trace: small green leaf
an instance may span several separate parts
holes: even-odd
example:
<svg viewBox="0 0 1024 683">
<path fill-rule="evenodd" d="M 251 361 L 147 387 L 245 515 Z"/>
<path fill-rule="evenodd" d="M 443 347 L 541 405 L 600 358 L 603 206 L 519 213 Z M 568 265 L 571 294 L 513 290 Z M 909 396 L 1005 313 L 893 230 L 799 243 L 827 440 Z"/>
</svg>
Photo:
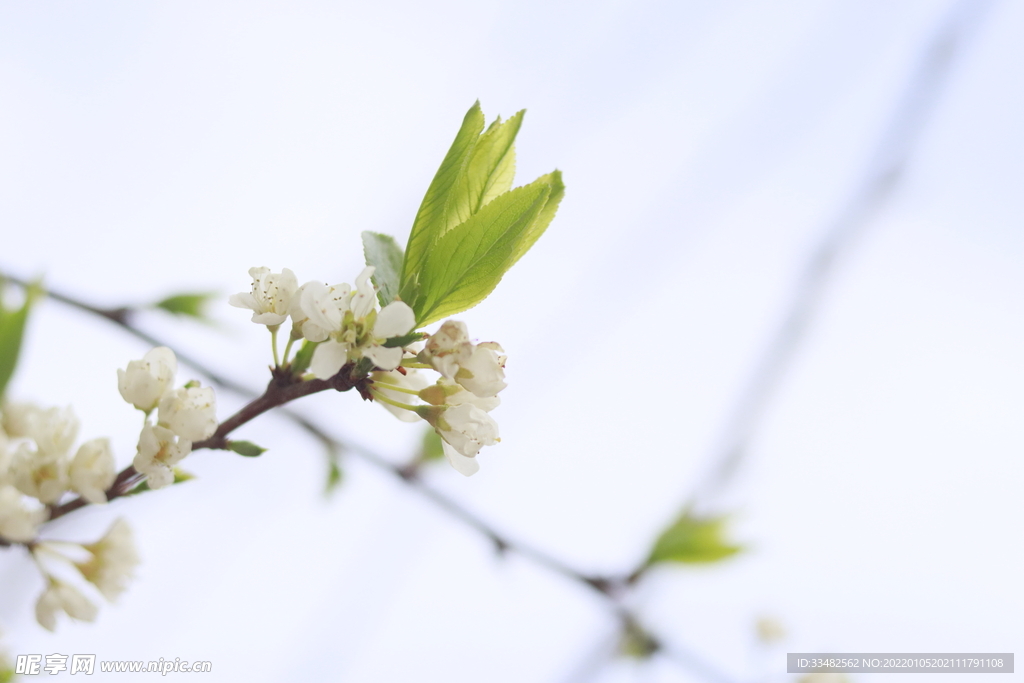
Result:
<svg viewBox="0 0 1024 683">
<path fill-rule="evenodd" d="M 336 460 L 331 460 L 329 463 L 328 473 L 325 485 L 325 495 L 330 495 L 340 486 L 344 479 L 343 471 Z"/>
<path fill-rule="evenodd" d="M 420 461 L 425 462 L 440 460 L 444 458 L 444 453 L 441 436 L 432 428 L 428 428 L 425 432 L 421 444 Z"/>
<path fill-rule="evenodd" d="M 205 321 L 209 319 L 206 313 L 206 309 L 210 301 L 218 295 L 214 293 L 181 293 L 166 298 L 154 304 L 153 307 L 175 314 L 194 318 Z"/>
<path fill-rule="evenodd" d="M 338 489 L 343 482 L 344 478 L 344 473 L 341 464 L 342 454 L 342 450 L 338 443 L 330 440 L 324 440 L 324 445 L 326 449 L 326 454 L 328 462 L 328 470 L 325 484 L 324 495 L 329 497 Z"/>
<path fill-rule="evenodd" d="M 530 229 L 547 206 L 553 186 L 550 174 L 530 184 L 508 192 L 493 200 L 468 220 L 446 233 L 429 251 L 419 276 L 419 292 L 416 299 L 408 302 L 415 312 L 418 327 L 470 308 L 484 299 L 494 288 L 521 253 L 520 247 L 523 239 L 540 237 Z"/>
<path fill-rule="evenodd" d="M 640 660 L 647 660 L 660 649 L 660 645 L 655 638 L 632 619 L 628 619 L 624 622 L 619 642 L 619 651 L 622 656 Z"/>
<path fill-rule="evenodd" d="M 371 281 L 378 287 L 377 297 L 382 308 L 395 300 L 399 292 L 401 273 L 404 256 L 404 252 L 391 236 L 379 233 L 364 231 L 362 237 L 366 265 L 376 267 Z"/>
<path fill-rule="evenodd" d="M 728 516 L 697 517 L 687 509 L 658 539 L 646 563 L 648 565 L 664 562 L 695 563 L 709 563 L 716 562 L 734 555 L 742 550 L 742 546 L 728 544 L 724 538 Z"/>
<path fill-rule="evenodd" d="M 310 364 L 315 349 L 319 342 L 313 342 L 305 340 L 297 353 L 291 363 L 291 370 L 294 375 L 299 376 L 307 370 Z"/>
<path fill-rule="evenodd" d="M 422 333 L 418 332 L 413 332 L 403 336 L 388 338 L 382 345 L 383 347 L 388 348 L 404 347 L 417 341 L 421 341 L 426 336 Z"/>
<path fill-rule="evenodd" d="M 39 283 L 34 283 L 26 289 L 24 301 L 19 309 L 7 310 L 3 303 L 4 280 L 0 279 L 0 397 L 2 397 L 7 385 L 14 373 L 19 357 L 29 311 L 36 298 L 43 292 Z"/>
<path fill-rule="evenodd" d="M 234 440 L 228 442 L 227 446 L 229 450 L 246 457 L 257 457 L 268 450 L 258 446 L 252 442 L 240 440 Z"/>
<path fill-rule="evenodd" d="M 415 285 L 415 275 L 420 269 L 430 247 L 457 219 L 456 202 L 452 201 L 452 191 L 460 181 L 485 122 L 478 100 L 467 113 L 453 143 L 429 186 L 416 216 L 407 244 L 401 279 L 402 299 L 408 301 Z"/>
</svg>

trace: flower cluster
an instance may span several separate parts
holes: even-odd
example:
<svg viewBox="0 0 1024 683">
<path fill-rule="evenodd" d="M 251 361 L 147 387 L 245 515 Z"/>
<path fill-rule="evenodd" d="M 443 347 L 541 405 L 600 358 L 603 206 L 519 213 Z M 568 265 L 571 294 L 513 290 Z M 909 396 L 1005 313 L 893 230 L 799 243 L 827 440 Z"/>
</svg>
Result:
<svg viewBox="0 0 1024 683">
<path fill-rule="evenodd" d="M 345 283 L 330 286 L 318 281 L 311 281 L 299 287 L 292 271 L 285 269 L 279 274 L 273 274 L 266 267 L 253 268 L 248 272 L 253 279 L 252 292 L 233 295 L 228 302 L 233 306 L 252 309 L 252 322 L 267 325 L 273 332 L 289 315 L 292 320 L 291 342 L 302 338 L 317 344 L 309 369 L 317 378 L 326 379 L 336 374 L 346 362 L 367 358 L 377 368 L 388 370 L 397 368 L 403 357 L 403 349 L 384 346 L 388 339 L 408 334 L 416 324 L 412 308 L 397 300 L 378 310 L 376 293 L 370 281 L 375 269 L 367 266 L 357 278 L 354 289 Z"/>
<path fill-rule="evenodd" d="M 253 282 L 251 292 L 235 294 L 229 300 L 230 305 L 253 310 L 252 322 L 267 325 L 274 335 L 288 316 L 292 319 L 292 331 L 283 357 L 286 364 L 292 342 L 301 339 L 316 345 L 308 368 L 314 376 L 323 380 L 334 376 L 346 364 L 368 360 L 370 394 L 400 419 L 407 421 L 426 420 L 444 440 L 444 450 L 454 468 L 467 476 L 479 470 L 475 457 L 482 447 L 499 442 L 497 425 L 489 414 L 500 402 L 496 395 L 505 388 L 504 373 L 505 357 L 502 348 L 494 342 L 472 343 L 464 323 L 448 320 L 420 346 L 415 340 L 427 335 L 410 335 L 416 326 L 416 315 L 406 303 L 396 300 L 378 310 L 376 292 L 371 281 L 375 267 L 367 266 L 355 280 L 355 288 L 344 283 L 331 286 L 314 280 L 299 287 L 294 273 L 286 268 L 276 274 L 265 267 L 249 269 Z M 416 370 L 432 370 L 442 375 L 433 385 Z"/>
<path fill-rule="evenodd" d="M 36 603 L 36 618 L 41 625 L 51 631 L 55 631 L 58 612 L 63 612 L 73 619 L 91 621 L 95 619 L 98 608 L 75 583 L 82 584 L 82 579 L 104 598 L 112 602 L 125 590 L 139 561 L 130 526 L 119 517 L 101 539 L 90 545 L 56 541 L 42 541 L 31 545 L 32 554 L 46 581 L 47 587 Z"/>
<path fill-rule="evenodd" d="M 106 503 L 105 491 L 113 484 L 116 475 L 114 457 L 108 438 L 99 438 L 85 442 L 72 454 L 72 447 L 78 434 L 79 422 L 70 408 L 42 408 L 30 403 L 9 403 L 4 404 L 0 418 L 0 537 L 9 541 L 28 542 L 35 539 L 39 525 L 48 518 L 47 505 L 55 505 L 70 491 L 77 492 L 91 503 Z"/>
<path fill-rule="evenodd" d="M 47 587 L 36 604 L 37 621 L 49 630 L 54 630 L 57 612 L 63 611 L 73 618 L 92 622 L 98 609 L 74 584 L 67 574 L 90 583 L 108 600 L 112 600 L 125 589 L 137 560 L 130 529 L 123 520 L 118 520 L 103 538 L 92 544 L 81 545 L 72 543 L 36 540 L 40 525 L 49 518 L 49 506 L 58 505 L 68 492 L 76 492 L 92 504 L 107 503 L 106 493 L 116 479 L 114 456 L 108 438 L 86 441 L 70 456 L 79 428 L 78 420 L 70 408 L 42 408 L 33 404 L 7 402 L 0 413 L 0 539 L 27 545 L 47 581 Z M 55 572 L 50 569 L 54 559 L 62 560 L 65 572 Z"/>
<path fill-rule="evenodd" d="M 461 473 L 469 477 L 480 469 L 475 457 L 483 447 L 499 442 L 498 425 L 488 413 L 500 404 L 497 394 L 507 386 L 504 380 L 505 355 L 501 346 L 493 342 L 471 343 L 465 323 L 450 320 L 443 323 L 438 331 L 427 339 L 422 349 L 410 359 L 408 366 L 434 370 L 442 376 L 431 385 L 415 369 L 373 373 L 372 394 L 401 420 L 425 419 L 441 437 L 444 452 L 452 466 Z M 407 403 L 402 400 L 403 394 L 406 402 L 413 396 L 424 403 Z"/>
<path fill-rule="evenodd" d="M 137 471 L 147 476 L 149 488 L 155 489 L 170 485 L 174 479 L 173 467 L 191 452 L 193 442 L 209 438 L 217 429 L 215 398 L 212 387 L 200 387 L 193 381 L 178 389 L 173 388 L 177 365 L 176 357 L 168 347 L 157 347 L 148 352 L 141 360 L 131 361 L 126 370 L 118 369 L 118 387 L 123 399 L 146 414 L 146 420 L 141 433 L 133 465 Z M 149 418 L 155 409 L 157 413 L 156 424 L 151 424 Z"/>
</svg>

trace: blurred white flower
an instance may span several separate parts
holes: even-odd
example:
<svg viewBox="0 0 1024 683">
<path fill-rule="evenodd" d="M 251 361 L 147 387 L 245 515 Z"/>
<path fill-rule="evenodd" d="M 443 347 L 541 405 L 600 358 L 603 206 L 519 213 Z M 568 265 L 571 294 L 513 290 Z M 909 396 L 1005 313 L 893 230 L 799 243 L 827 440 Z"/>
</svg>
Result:
<svg viewBox="0 0 1024 683">
<path fill-rule="evenodd" d="M 28 436 L 35 441 L 39 451 L 49 456 L 66 456 L 77 436 L 79 428 L 79 421 L 69 406 L 62 409 L 56 407 L 33 411 L 28 414 Z"/>
<path fill-rule="evenodd" d="M 253 310 L 252 322 L 269 326 L 281 325 L 288 316 L 293 297 L 298 288 L 297 279 L 293 272 L 285 267 L 279 274 L 273 274 L 268 267 L 253 267 L 248 271 L 253 280 L 251 292 L 234 294 L 229 299 L 229 304 L 236 307 Z"/>
<path fill-rule="evenodd" d="M 0 426 L 0 485 L 7 483 L 7 475 L 14 452 L 13 446 L 5 431 Z"/>
<path fill-rule="evenodd" d="M 42 507 L 31 507 L 26 505 L 26 500 L 19 491 L 12 486 L 6 485 L 0 485 L 0 536 L 10 541 L 23 542 L 30 542 L 36 537 L 38 526 L 44 522 L 48 516 L 47 510 Z"/>
<path fill-rule="evenodd" d="M 22 493 L 33 497 L 46 504 L 56 503 L 69 488 L 68 459 L 65 452 L 45 451 L 37 448 L 33 442 L 26 441 L 19 444 L 13 456 L 8 474 L 10 480 Z"/>
<path fill-rule="evenodd" d="M 75 587 L 54 577 L 50 577 L 48 586 L 37 602 L 36 607 L 36 616 L 38 623 L 51 632 L 55 631 L 57 613 L 62 611 L 72 618 L 90 622 L 94 620 L 98 611 L 96 605 L 91 602 Z"/>
<path fill-rule="evenodd" d="M 69 467 L 70 486 L 92 504 L 102 504 L 107 502 L 105 491 L 113 484 L 116 477 L 115 460 L 109 440 L 104 437 L 88 441 L 81 445 Z"/>
<path fill-rule="evenodd" d="M 158 423 L 188 441 L 200 441 L 213 435 L 218 427 L 214 390 L 210 387 L 200 387 L 195 386 L 181 388 L 167 392 L 159 401 Z"/>
<path fill-rule="evenodd" d="M 34 415 L 42 410 L 38 405 L 27 402 L 4 402 L 2 409 L 2 426 L 8 437 L 13 438 L 25 438 L 30 436 L 29 429 Z"/>
<path fill-rule="evenodd" d="M 107 600 L 113 601 L 125 591 L 139 560 L 130 525 L 123 519 L 118 517 L 103 537 L 94 543 L 82 546 L 91 554 L 91 558 L 84 562 L 76 563 L 76 567 L 89 582 L 93 583 Z"/>
<path fill-rule="evenodd" d="M 172 350 L 166 347 L 156 347 L 144 355 L 143 359 L 129 362 L 127 370 L 118 369 L 118 389 L 124 400 L 133 405 L 138 409 L 148 413 L 156 407 L 161 397 L 171 388 L 177 368 L 176 357 Z"/>
<path fill-rule="evenodd" d="M 173 466 L 180 461 L 191 452 L 191 441 L 183 438 L 177 438 L 174 432 L 164 427 L 146 424 L 142 430 L 138 444 L 138 450 L 132 464 L 138 472 L 147 475 L 149 487 L 153 489 L 163 488 L 174 481 Z"/>
</svg>

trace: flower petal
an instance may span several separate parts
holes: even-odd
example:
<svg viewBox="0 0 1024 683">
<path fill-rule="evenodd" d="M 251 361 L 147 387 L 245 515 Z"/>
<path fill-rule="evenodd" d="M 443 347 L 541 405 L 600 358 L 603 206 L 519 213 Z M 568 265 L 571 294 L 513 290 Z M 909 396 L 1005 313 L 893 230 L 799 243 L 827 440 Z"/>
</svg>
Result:
<svg viewBox="0 0 1024 683">
<path fill-rule="evenodd" d="M 385 306 L 379 313 L 374 328 L 373 336 L 377 339 L 386 339 L 407 334 L 415 327 L 415 315 L 412 309 L 405 302 L 395 301 Z"/>
<path fill-rule="evenodd" d="M 317 346 L 310 364 L 310 370 L 318 379 L 328 379 L 336 374 L 347 361 L 347 349 L 346 345 L 333 341 L 326 341 Z"/>
<path fill-rule="evenodd" d="M 373 361 L 376 366 L 382 370 L 393 370 L 398 367 L 401 362 L 404 353 L 401 348 L 387 348 L 377 345 L 364 350 L 363 355 Z"/>
<path fill-rule="evenodd" d="M 454 469 L 465 476 L 470 476 L 478 472 L 480 467 L 475 457 L 470 457 L 464 456 L 446 442 L 442 441 L 443 452 Z"/>
</svg>

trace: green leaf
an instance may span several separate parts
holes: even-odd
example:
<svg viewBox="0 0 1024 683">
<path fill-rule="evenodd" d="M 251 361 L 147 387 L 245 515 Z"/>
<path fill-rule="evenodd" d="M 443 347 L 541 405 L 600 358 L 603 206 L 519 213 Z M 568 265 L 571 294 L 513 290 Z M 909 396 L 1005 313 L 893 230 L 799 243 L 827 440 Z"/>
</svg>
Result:
<svg viewBox="0 0 1024 683">
<path fill-rule="evenodd" d="M 340 486 L 344 478 L 343 471 L 337 461 L 330 460 L 327 478 L 325 485 L 325 495 L 330 495 Z"/>
<path fill-rule="evenodd" d="M 428 428 L 425 432 L 421 444 L 420 461 L 425 462 L 440 460 L 444 458 L 444 454 L 442 440 L 438 433 L 432 428 Z"/>
<path fill-rule="evenodd" d="M 430 247 L 447 229 L 458 222 L 454 216 L 456 203 L 451 198 L 453 189 L 459 184 L 484 125 L 484 117 L 478 100 L 467 113 L 453 143 L 429 186 L 418 211 L 407 244 L 401 279 L 402 299 L 408 301 L 414 292 L 415 276 L 419 271 Z"/>
<path fill-rule="evenodd" d="M 515 171 L 515 159 L 514 142 L 521 126 L 525 110 L 521 110 L 503 123 L 499 116 L 478 139 L 467 163 L 465 172 L 459 180 L 449 201 L 452 218 L 447 229 L 466 221 L 492 200 L 511 189 Z"/>
<path fill-rule="evenodd" d="M 742 546 L 728 544 L 724 538 L 728 516 L 706 517 L 699 517 L 686 510 L 658 539 L 646 563 L 649 566 L 660 562 L 699 563 L 709 563 L 716 562 L 734 555 L 742 550 Z"/>
<path fill-rule="evenodd" d="M 645 630 L 633 619 L 628 619 L 624 622 L 619 642 L 619 651 L 622 656 L 640 660 L 647 660 L 661 649 L 658 641 L 649 633 Z"/>
<path fill-rule="evenodd" d="M 324 495 L 328 497 L 332 495 L 340 486 L 343 482 L 344 478 L 344 473 L 341 464 L 342 450 L 337 443 L 329 440 L 324 440 L 328 462 L 328 470 L 325 484 Z"/>
<path fill-rule="evenodd" d="M 493 200 L 468 220 L 448 232 L 430 249 L 419 276 L 420 289 L 416 299 L 408 302 L 415 312 L 418 327 L 470 308 L 484 299 L 496 286 L 504 274 L 521 254 L 521 241 L 526 238 L 537 239 L 532 227 L 547 206 L 553 186 L 550 174 L 530 184 L 508 192 Z"/>
<path fill-rule="evenodd" d="M 378 287 L 377 295 L 381 307 L 388 305 L 398 296 L 404 256 L 404 252 L 391 236 L 379 233 L 364 231 L 362 237 L 366 265 L 376 267 L 371 281 Z"/>
<path fill-rule="evenodd" d="M 20 308 L 9 310 L 3 305 L 3 297 L 4 281 L 0 278 L 0 397 L 2 397 L 7 386 L 15 371 L 19 357 L 29 311 L 36 298 L 42 293 L 42 288 L 38 283 L 34 283 L 25 289 L 25 298 Z"/>
<path fill-rule="evenodd" d="M 551 188 L 547 201 L 536 219 L 521 239 L 514 254 L 512 262 L 509 267 L 517 262 L 533 245 L 546 230 L 554 217 L 565 192 L 565 188 L 560 171 L 556 170 L 550 174 L 541 177 L 538 182 L 546 179 Z"/>
<path fill-rule="evenodd" d="M 218 294 L 206 292 L 208 293 L 184 293 L 173 295 L 154 304 L 153 307 L 175 314 L 191 317 L 201 320 L 208 320 L 206 309 L 210 302 Z"/>
<path fill-rule="evenodd" d="M 423 340 L 425 337 L 424 333 L 417 332 L 413 332 L 403 336 L 388 338 L 382 345 L 383 347 L 388 348 L 404 347 L 415 342 Z"/>
<path fill-rule="evenodd" d="M 299 376 L 307 370 L 309 366 L 316 347 L 320 342 L 312 342 L 306 339 L 290 364 L 292 373 L 296 376 Z"/>
<path fill-rule="evenodd" d="M 242 440 L 234 440 L 228 442 L 227 446 L 229 450 L 246 457 L 258 457 L 267 450 L 251 442 Z"/>
</svg>

